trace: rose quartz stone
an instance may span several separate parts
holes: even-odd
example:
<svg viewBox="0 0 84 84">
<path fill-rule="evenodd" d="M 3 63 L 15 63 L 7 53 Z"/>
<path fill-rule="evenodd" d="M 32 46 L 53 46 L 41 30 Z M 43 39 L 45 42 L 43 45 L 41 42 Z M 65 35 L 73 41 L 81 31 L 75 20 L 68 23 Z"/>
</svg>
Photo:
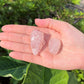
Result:
<svg viewBox="0 0 84 84">
<path fill-rule="evenodd" d="M 45 43 L 44 37 L 44 33 L 40 31 L 35 29 L 35 30 L 32 31 L 31 36 L 31 43 L 32 53 L 35 55 L 37 55 L 41 50 Z"/>
<path fill-rule="evenodd" d="M 61 45 L 61 41 L 58 39 L 53 38 L 51 39 L 50 40 L 48 45 L 49 51 L 50 53 L 55 55 L 56 54 L 59 52 Z"/>
</svg>

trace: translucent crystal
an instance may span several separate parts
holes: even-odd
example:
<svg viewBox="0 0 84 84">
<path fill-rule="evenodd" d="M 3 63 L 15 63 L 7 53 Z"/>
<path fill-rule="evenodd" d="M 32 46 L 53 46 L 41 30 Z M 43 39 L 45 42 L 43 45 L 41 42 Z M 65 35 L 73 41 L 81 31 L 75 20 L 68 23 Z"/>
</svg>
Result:
<svg viewBox="0 0 84 84">
<path fill-rule="evenodd" d="M 61 45 L 61 41 L 58 39 L 53 38 L 51 39 L 50 39 L 48 47 L 49 47 L 49 51 L 50 53 L 55 55 L 56 54 L 59 52 Z"/>
<path fill-rule="evenodd" d="M 44 33 L 40 31 L 35 29 L 35 30 L 32 31 L 31 36 L 31 43 L 32 53 L 35 55 L 37 55 L 41 50 L 45 43 L 44 37 Z"/>
</svg>

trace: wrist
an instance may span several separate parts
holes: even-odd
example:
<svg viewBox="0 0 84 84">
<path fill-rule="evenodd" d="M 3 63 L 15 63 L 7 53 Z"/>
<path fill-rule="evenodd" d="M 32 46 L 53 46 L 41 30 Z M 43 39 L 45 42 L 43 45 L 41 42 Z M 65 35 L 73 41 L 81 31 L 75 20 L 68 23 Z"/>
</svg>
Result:
<svg viewBox="0 0 84 84">
<path fill-rule="evenodd" d="M 84 53 L 78 55 L 81 55 L 79 56 L 80 58 L 80 63 L 79 61 L 80 64 L 79 69 L 84 70 Z"/>
</svg>

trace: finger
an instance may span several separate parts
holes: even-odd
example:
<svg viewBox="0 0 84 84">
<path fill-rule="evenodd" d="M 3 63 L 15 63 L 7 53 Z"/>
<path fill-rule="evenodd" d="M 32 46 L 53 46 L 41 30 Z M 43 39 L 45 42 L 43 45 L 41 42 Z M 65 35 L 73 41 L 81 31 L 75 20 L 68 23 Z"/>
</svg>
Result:
<svg viewBox="0 0 84 84">
<path fill-rule="evenodd" d="M 31 46 L 27 44 L 23 44 L 14 42 L 6 41 L 1 41 L 0 44 L 1 47 L 11 50 L 19 51 L 19 52 L 32 53 Z"/>
<path fill-rule="evenodd" d="M 52 34 L 56 32 L 52 30 L 47 28 L 41 28 L 33 26 L 19 25 L 6 25 L 2 27 L 2 31 L 16 33 L 18 33 L 30 35 L 33 30 L 36 29 L 40 31 L 48 34 Z M 58 32 L 57 31 L 57 33 L 58 33 Z"/>
<path fill-rule="evenodd" d="M 39 55 L 35 56 L 34 55 L 27 53 L 29 54 L 26 53 L 16 52 L 12 52 L 8 55 L 11 57 L 16 59 L 21 60 L 28 62 L 31 62 L 37 64 L 42 65 L 42 61 L 41 56 L 37 56 Z"/>
<path fill-rule="evenodd" d="M 16 33 L 29 34 L 33 31 L 31 30 L 33 30 L 38 27 L 33 26 L 21 25 L 6 25 L 2 27 L 2 31 L 12 32 Z"/>
<path fill-rule="evenodd" d="M 28 35 L 23 34 L 11 33 L 7 32 L 4 32 L 0 33 L 0 40 L 6 41 L 10 41 L 22 43 L 30 44 L 30 36 Z"/>
<path fill-rule="evenodd" d="M 60 21 L 48 18 L 46 19 L 35 19 L 35 24 L 40 27 L 43 27 L 55 30 L 58 32 L 63 33 L 67 30 L 67 25 L 66 27 L 67 22 Z"/>
<path fill-rule="evenodd" d="M 53 31 L 46 28 L 41 28 L 33 26 L 21 25 L 6 25 L 2 27 L 2 31 L 7 32 L 18 33 L 30 35 L 33 30 L 36 29 L 45 33 L 49 33 L 49 31 Z"/>
</svg>

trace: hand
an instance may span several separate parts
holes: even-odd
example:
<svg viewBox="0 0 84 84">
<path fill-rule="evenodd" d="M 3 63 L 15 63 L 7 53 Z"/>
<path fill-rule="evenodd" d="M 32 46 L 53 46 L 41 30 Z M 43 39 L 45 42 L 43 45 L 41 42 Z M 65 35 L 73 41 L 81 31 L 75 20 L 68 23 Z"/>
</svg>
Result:
<svg viewBox="0 0 84 84">
<path fill-rule="evenodd" d="M 13 50 L 9 55 L 14 58 L 17 59 L 38 64 L 46 67 L 51 68 L 65 70 L 80 69 L 84 69 L 84 61 L 83 63 L 84 59 L 84 34 L 82 33 L 74 27 L 68 23 L 66 22 L 50 19 L 36 19 L 35 22 L 38 27 L 33 26 L 17 25 L 7 25 L 2 27 L 2 31 L 5 31 L 2 33 L 0 33 L 0 40 L 3 40 L 0 43 L 0 44 L 3 48 L 7 48 L 8 49 Z M 55 36 L 55 38 L 59 38 L 62 42 L 62 47 L 59 53 L 55 55 L 50 54 L 47 47 L 42 51 L 39 55 L 35 56 L 32 54 L 30 43 L 30 35 L 33 29 L 35 29 L 35 28 L 41 31 L 51 35 L 52 37 Z"/>
</svg>

